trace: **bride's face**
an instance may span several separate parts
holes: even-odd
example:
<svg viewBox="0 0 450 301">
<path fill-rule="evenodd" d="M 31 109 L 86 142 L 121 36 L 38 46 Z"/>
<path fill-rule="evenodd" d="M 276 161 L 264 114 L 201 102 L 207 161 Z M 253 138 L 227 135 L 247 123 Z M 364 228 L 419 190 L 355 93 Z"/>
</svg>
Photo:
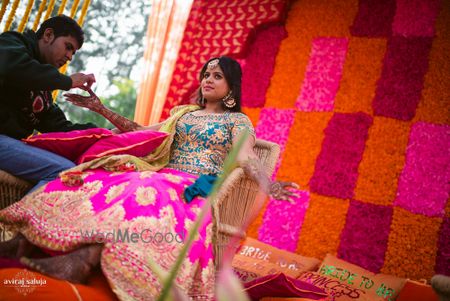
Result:
<svg viewBox="0 0 450 301">
<path fill-rule="evenodd" d="M 201 91 L 204 98 L 210 102 L 219 101 L 226 96 L 230 89 L 222 70 L 218 64 L 213 68 L 207 68 L 203 76 L 201 83 Z"/>
</svg>

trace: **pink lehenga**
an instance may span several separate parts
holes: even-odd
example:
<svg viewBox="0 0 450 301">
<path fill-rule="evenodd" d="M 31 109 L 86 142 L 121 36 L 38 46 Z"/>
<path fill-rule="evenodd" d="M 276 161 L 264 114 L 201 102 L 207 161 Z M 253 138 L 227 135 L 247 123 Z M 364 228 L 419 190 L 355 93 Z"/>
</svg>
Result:
<svg viewBox="0 0 450 301">
<path fill-rule="evenodd" d="M 102 243 L 101 268 L 112 289 L 121 300 L 151 300 L 156 298 L 161 290 L 161 284 L 152 269 L 152 261 L 167 271 L 171 269 L 179 253 L 184 241 L 206 199 L 202 197 L 196 197 L 188 204 L 183 197 L 184 189 L 195 182 L 199 174 L 214 174 L 219 173 L 226 155 L 231 147 L 231 141 L 243 128 L 253 130 L 250 122 L 246 116 L 240 113 L 211 114 L 197 117 L 192 109 L 178 116 L 170 150 L 170 160 L 165 167 L 157 171 L 109 171 L 97 168 L 83 171 L 84 185 L 70 188 L 57 179 L 0 212 L 0 221 L 6 228 L 20 232 L 32 243 L 44 249 L 56 251 L 70 251 L 87 244 Z M 214 293 L 215 271 L 212 248 L 212 228 L 211 215 L 208 216 L 201 227 L 175 281 L 177 286 L 195 300 L 208 300 L 213 298 Z"/>
</svg>

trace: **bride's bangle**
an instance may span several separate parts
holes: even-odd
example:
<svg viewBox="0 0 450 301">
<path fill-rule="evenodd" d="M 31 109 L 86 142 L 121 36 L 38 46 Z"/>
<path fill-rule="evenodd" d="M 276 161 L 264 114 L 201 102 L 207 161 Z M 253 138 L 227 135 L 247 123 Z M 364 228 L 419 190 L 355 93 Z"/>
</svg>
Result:
<svg viewBox="0 0 450 301">
<path fill-rule="evenodd" d="M 283 196 L 282 195 L 283 188 L 280 182 L 276 181 L 275 181 L 270 184 L 269 192 L 270 196 L 271 196 L 275 199 L 279 199 Z"/>
</svg>

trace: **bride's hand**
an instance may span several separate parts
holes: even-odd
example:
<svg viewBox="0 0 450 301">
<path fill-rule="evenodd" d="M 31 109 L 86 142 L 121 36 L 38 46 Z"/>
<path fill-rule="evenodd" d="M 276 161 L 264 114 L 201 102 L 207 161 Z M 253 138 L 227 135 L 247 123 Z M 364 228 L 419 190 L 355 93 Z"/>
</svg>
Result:
<svg viewBox="0 0 450 301">
<path fill-rule="evenodd" d="M 103 105 L 98 97 L 91 89 L 87 89 L 86 91 L 91 95 L 89 96 L 84 96 L 77 94 L 70 93 L 66 93 L 64 94 L 65 100 L 70 102 L 78 106 L 87 108 L 91 110 L 95 111 L 102 107 L 103 107 Z"/>
<path fill-rule="evenodd" d="M 270 184 L 270 191 L 269 193 L 272 198 L 279 200 L 284 200 L 290 202 L 292 205 L 294 202 L 294 197 L 298 198 L 299 197 L 298 193 L 295 192 L 288 189 L 290 187 L 297 189 L 300 187 L 296 184 L 297 183 L 291 182 L 275 181 Z"/>
</svg>

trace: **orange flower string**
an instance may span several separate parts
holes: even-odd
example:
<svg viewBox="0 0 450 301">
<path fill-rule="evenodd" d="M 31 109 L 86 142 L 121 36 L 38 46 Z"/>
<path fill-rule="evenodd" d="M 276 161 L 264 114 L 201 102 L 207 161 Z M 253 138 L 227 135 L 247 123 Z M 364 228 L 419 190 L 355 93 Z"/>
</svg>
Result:
<svg viewBox="0 0 450 301">
<path fill-rule="evenodd" d="M 24 16 L 23 16 L 19 26 L 18 29 L 19 32 L 23 32 L 24 29 L 28 21 L 31 11 L 32 8 L 34 3 L 34 0 L 29 0 L 28 2 Z"/>
<path fill-rule="evenodd" d="M 67 2 L 67 0 L 62 0 L 62 1 L 58 10 L 58 15 L 61 14 L 65 13 L 64 12 L 65 7 Z"/>
<path fill-rule="evenodd" d="M 91 0 L 84 0 L 81 12 L 81 14 L 78 20 L 78 23 L 81 27 L 84 23 L 84 20 L 87 13 L 88 8 Z"/>
<path fill-rule="evenodd" d="M 42 2 L 40 4 L 37 15 L 36 16 L 35 20 L 32 27 L 33 31 L 36 31 L 38 26 L 39 25 L 42 14 L 47 2 L 47 0 L 42 0 Z"/>
<path fill-rule="evenodd" d="M 0 22 L 1 22 L 6 11 L 6 9 L 9 3 L 9 0 L 3 0 L 2 3 L 2 5 L 0 11 Z"/>
<path fill-rule="evenodd" d="M 10 12 L 8 16 L 8 18 L 5 24 L 4 31 L 6 31 L 10 30 L 11 25 L 15 16 L 16 11 L 19 4 L 20 0 L 15 0 L 13 4 Z"/>
<path fill-rule="evenodd" d="M 56 0 L 51 0 L 48 7 L 47 8 L 46 13 L 44 17 L 44 20 L 47 20 L 51 15 L 52 11 L 53 11 Z"/>
<path fill-rule="evenodd" d="M 70 63 L 66 63 L 66 64 L 61 67 L 60 67 L 59 71 L 61 72 L 59 73 L 65 74 L 67 70 L 68 64 Z M 52 93 L 52 97 L 54 100 L 55 103 L 56 101 L 56 99 L 59 92 L 59 90 L 54 90 Z"/>
<path fill-rule="evenodd" d="M 70 15 L 71 18 L 74 18 L 75 14 L 76 14 L 77 10 L 80 0 L 74 0 L 74 1 L 71 8 Z"/>
</svg>

